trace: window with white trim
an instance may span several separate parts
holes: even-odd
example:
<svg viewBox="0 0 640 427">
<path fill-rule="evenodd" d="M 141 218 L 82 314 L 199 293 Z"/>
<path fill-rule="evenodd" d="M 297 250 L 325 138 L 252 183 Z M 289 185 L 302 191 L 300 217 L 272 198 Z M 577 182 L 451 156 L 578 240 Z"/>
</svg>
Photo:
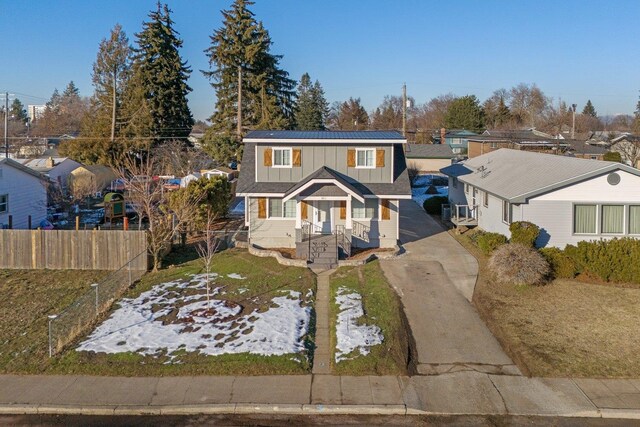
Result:
<svg viewBox="0 0 640 427">
<path fill-rule="evenodd" d="M 292 148 L 273 148 L 273 167 L 292 167 Z"/>
<path fill-rule="evenodd" d="M 377 218 L 378 214 L 378 199 L 367 198 L 364 203 L 362 203 L 356 199 L 352 199 L 352 218 L 357 219 L 372 219 Z"/>
<path fill-rule="evenodd" d="M 375 162 L 376 150 L 367 148 L 368 149 L 360 149 L 356 148 L 356 168 L 375 168 Z"/>
<path fill-rule="evenodd" d="M 504 200 L 503 199 L 502 206 L 502 219 L 504 223 L 509 224 L 511 223 L 511 205 L 508 201 Z"/>
<path fill-rule="evenodd" d="M 8 211 L 8 194 L 3 194 L 5 195 L 0 195 L 0 214 L 3 213 L 7 213 Z"/>
<path fill-rule="evenodd" d="M 452 180 L 452 186 L 455 188 L 457 188 L 458 184 L 458 179 L 455 177 L 453 177 Z"/>
<path fill-rule="evenodd" d="M 484 191 L 483 194 L 483 205 L 484 207 L 488 207 L 489 203 L 489 193 L 486 191 Z"/>
<path fill-rule="evenodd" d="M 269 205 L 268 210 L 269 214 L 269 218 L 296 218 L 296 200 L 289 200 L 283 204 L 282 199 L 276 198 L 269 198 Z"/>
<path fill-rule="evenodd" d="M 574 207 L 574 234 L 597 234 L 597 205 L 584 205 L 576 204 Z"/>
<path fill-rule="evenodd" d="M 640 205 L 629 205 L 628 224 L 628 234 L 640 235 Z"/>
<path fill-rule="evenodd" d="M 601 205 L 601 234 L 622 234 L 624 231 L 624 205 Z"/>
</svg>

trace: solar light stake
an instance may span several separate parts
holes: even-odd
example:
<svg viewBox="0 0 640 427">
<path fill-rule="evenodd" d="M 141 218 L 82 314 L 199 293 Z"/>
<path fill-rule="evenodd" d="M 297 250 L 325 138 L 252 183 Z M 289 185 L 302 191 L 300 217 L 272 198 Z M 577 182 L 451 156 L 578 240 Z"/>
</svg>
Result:
<svg viewBox="0 0 640 427">
<path fill-rule="evenodd" d="M 57 315 L 49 315 L 48 318 L 49 319 L 48 324 L 48 333 L 49 337 L 48 341 L 49 349 L 49 357 L 51 358 L 53 354 L 52 341 L 52 321 L 58 317 Z"/>
<path fill-rule="evenodd" d="M 99 300 L 98 289 L 99 285 L 98 283 L 94 283 L 90 285 L 90 286 L 95 289 L 95 303 L 96 315 L 98 312 L 98 304 Z"/>
</svg>

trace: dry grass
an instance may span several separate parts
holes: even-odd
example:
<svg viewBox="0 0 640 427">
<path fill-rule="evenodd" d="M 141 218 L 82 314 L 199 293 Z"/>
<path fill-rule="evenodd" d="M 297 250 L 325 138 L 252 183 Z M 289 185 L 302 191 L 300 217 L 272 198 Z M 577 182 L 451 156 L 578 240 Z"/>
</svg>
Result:
<svg viewBox="0 0 640 427">
<path fill-rule="evenodd" d="M 640 289 L 620 287 L 609 284 L 586 283 L 575 280 L 557 280 L 543 287 L 505 285 L 494 280 L 486 267 L 487 259 L 473 245 L 467 235 L 459 236 L 453 235 L 478 258 L 480 265 L 480 275 L 474 295 L 474 302 L 486 323 L 521 369 L 533 376 L 606 377 L 640 377 Z"/>
<path fill-rule="evenodd" d="M 48 349 L 47 328 L 47 315 L 57 313 L 69 305 L 80 295 L 90 290 L 89 285 L 98 281 L 109 273 L 104 271 L 62 270 L 0 270 L 0 328 L 0 372 L 24 372 L 39 373 L 48 362 L 47 353 Z"/>
</svg>

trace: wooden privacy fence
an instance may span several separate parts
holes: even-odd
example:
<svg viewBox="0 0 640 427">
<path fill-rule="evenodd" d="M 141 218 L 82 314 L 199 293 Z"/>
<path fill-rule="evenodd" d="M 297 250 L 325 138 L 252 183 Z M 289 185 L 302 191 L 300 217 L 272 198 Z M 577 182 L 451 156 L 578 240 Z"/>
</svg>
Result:
<svg viewBox="0 0 640 427">
<path fill-rule="evenodd" d="M 117 270 L 148 248 L 145 231 L 96 230 L 0 230 L 0 268 L 7 269 L 70 269 L 93 270 Z M 139 256 L 134 260 L 136 264 L 130 267 L 135 270 L 147 270 L 147 257 Z"/>
</svg>

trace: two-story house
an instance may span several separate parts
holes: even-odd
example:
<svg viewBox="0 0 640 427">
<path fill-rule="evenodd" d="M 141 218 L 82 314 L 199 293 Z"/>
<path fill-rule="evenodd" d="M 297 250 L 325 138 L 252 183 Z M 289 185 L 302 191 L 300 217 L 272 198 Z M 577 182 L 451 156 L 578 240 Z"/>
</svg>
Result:
<svg viewBox="0 0 640 427">
<path fill-rule="evenodd" d="M 353 248 L 376 247 L 392 247 L 397 244 L 399 233 L 399 199 L 411 199 L 411 193 L 404 152 L 405 139 L 396 131 L 252 131 L 243 139 L 244 151 L 236 195 L 245 198 L 245 222 L 248 227 L 250 244 L 265 248 L 296 248 L 299 256 L 314 261 L 314 252 L 320 251 L 348 257 Z"/>
</svg>

